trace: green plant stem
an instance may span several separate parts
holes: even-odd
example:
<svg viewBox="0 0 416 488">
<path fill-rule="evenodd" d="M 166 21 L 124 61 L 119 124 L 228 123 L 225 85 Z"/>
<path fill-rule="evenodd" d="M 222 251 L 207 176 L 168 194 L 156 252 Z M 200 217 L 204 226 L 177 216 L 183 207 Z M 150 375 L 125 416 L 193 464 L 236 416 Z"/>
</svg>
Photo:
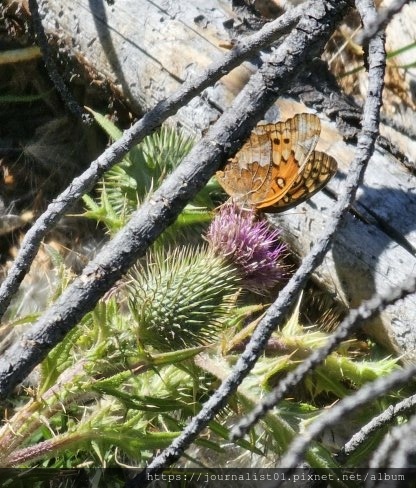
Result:
<svg viewBox="0 0 416 488">
<path fill-rule="evenodd" d="M 54 456 L 68 449 L 74 449 L 74 445 L 84 443 L 95 438 L 99 438 L 99 433 L 93 433 L 90 431 L 86 432 L 80 433 L 79 432 L 57 436 L 52 439 L 42 442 L 32 446 L 15 451 L 6 458 L 2 467 L 4 468 L 16 466 L 21 466 L 22 464 L 32 462 L 38 459 L 44 459 L 48 453 L 53 453 Z"/>
<path fill-rule="evenodd" d="M 165 448 L 171 443 L 174 438 L 178 436 L 179 432 L 170 432 L 154 433 L 142 435 L 140 440 L 138 440 L 138 433 L 130 429 L 128 434 L 112 431 L 106 431 L 96 428 L 82 428 L 74 432 L 60 435 L 48 440 L 29 447 L 18 450 L 8 456 L 2 467 L 6 467 L 20 466 L 23 464 L 46 458 L 49 454 L 54 457 L 68 450 L 74 452 L 77 448 L 95 441 L 106 441 L 115 445 L 127 444 L 133 441 L 136 449 L 151 450 L 155 450 Z"/>
<path fill-rule="evenodd" d="M 81 376 L 80 373 L 83 369 L 86 361 L 82 361 L 69 371 L 65 373 L 63 378 L 59 381 L 39 398 L 29 402 L 14 415 L 4 426 L 0 431 L 0 465 L 4 465 L 2 461 L 6 458 L 19 446 L 25 443 L 28 438 L 50 418 L 72 403 L 77 402 L 78 404 L 87 397 L 89 399 L 97 394 L 95 394 L 84 390 L 80 391 L 79 387 L 68 388 L 68 385 L 83 385 L 85 381 L 80 381 Z M 86 383 L 91 385 L 91 380 L 86 377 Z M 66 397 L 62 398 L 65 391 Z"/>
</svg>

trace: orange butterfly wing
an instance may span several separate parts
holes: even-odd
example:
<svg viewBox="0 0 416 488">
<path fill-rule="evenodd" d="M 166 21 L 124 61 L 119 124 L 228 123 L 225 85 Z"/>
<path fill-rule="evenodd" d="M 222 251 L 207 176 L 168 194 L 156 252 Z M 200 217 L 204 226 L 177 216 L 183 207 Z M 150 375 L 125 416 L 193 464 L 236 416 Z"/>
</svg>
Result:
<svg viewBox="0 0 416 488">
<path fill-rule="evenodd" d="M 278 213 L 293 207 L 308 199 L 324 187 L 327 183 L 337 171 L 337 163 L 335 159 L 327 154 L 317 151 L 313 151 L 302 171 L 284 196 L 271 207 L 267 208 L 266 212 Z"/>
<path fill-rule="evenodd" d="M 258 125 L 253 131 L 249 138 L 233 158 L 229 159 L 222 171 L 218 171 L 216 175 L 219 182 L 224 189 L 234 200 L 243 205 L 259 209 L 266 208 L 270 211 L 283 211 L 288 205 L 292 206 L 308 198 L 326 183 L 334 172 L 333 168 L 336 161 L 323 153 L 314 152 L 320 133 L 320 121 L 318 117 L 312 114 L 299 114 L 286 121 L 275 124 Z M 317 184 L 320 177 L 315 175 L 321 170 L 326 172 L 329 168 L 330 176 L 322 175 L 322 184 Z M 315 178 L 315 184 L 311 183 L 311 178 Z M 313 192 L 306 190 L 313 187 Z M 301 199 L 300 191 L 305 197 Z"/>
</svg>

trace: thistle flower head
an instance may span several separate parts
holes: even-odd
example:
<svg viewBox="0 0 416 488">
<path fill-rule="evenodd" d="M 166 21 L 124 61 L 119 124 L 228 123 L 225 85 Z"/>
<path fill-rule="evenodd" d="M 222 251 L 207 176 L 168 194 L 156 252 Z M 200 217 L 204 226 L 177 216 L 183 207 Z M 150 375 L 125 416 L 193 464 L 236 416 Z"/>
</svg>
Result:
<svg viewBox="0 0 416 488">
<path fill-rule="evenodd" d="M 270 228 L 266 220 L 258 221 L 254 212 L 243 210 L 232 204 L 226 204 L 221 209 L 211 224 L 206 237 L 216 255 L 224 257 L 236 267 L 244 283 L 244 287 L 256 293 L 260 293 L 275 286 L 283 277 L 283 268 L 280 262 L 286 250 L 286 246 L 279 242 L 279 232 Z"/>
</svg>

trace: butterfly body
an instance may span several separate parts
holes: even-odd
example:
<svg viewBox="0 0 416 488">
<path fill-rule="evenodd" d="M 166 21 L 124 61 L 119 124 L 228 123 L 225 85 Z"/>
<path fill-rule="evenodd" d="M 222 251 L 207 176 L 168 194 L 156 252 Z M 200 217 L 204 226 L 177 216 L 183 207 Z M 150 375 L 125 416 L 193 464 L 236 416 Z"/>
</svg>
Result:
<svg viewBox="0 0 416 488">
<path fill-rule="evenodd" d="M 233 199 L 239 205 L 245 208 L 252 208 L 269 212 L 279 212 L 294 206 L 310 197 L 324 186 L 336 171 L 337 163 L 331 156 L 314 150 L 318 141 L 320 133 L 320 121 L 318 117 L 312 114 L 299 114 L 284 122 L 279 122 L 275 124 L 260 124 L 253 131 L 248 139 L 234 157 L 229 159 L 222 171 L 218 171 L 216 175 L 219 182 L 224 189 Z"/>
</svg>

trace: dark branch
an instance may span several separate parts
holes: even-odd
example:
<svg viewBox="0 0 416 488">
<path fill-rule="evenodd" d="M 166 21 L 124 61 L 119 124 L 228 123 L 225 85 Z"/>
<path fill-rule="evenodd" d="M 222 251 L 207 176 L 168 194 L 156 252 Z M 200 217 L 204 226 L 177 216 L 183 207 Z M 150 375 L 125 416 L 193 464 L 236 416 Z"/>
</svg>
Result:
<svg viewBox="0 0 416 488">
<path fill-rule="evenodd" d="M 61 296 L 29 331 L 4 354 L 0 361 L 0 396 L 5 396 L 79 321 L 87 312 L 93 308 L 101 296 L 118 280 L 139 257 L 144 255 L 150 244 L 173 222 L 184 207 L 206 183 L 217 168 L 247 137 L 252 128 L 282 90 L 290 85 L 300 66 L 303 70 L 310 60 L 319 55 L 346 7 L 346 2 L 336 2 L 336 7 L 328 2 L 313 10 L 316 17 L 304 16 L 299 23 L 299 27 L 292 30 L 287 39 L 270 57 L 268 62 L 256 73 L 235 100 L 232 106 L 211 129 L 207 135 L 194 148 L 177 169 L 164 182 L 161 186 L 135 213 L 130 221 L 84 270 L 81 276 L 72 283 Z M 137 137 L 136 131 L 130 130 L 123 139 L 117 143 L 92 165 L 91 173 L 95 176 L 100 165 L 116 160 Z M 154 127 L 156 121 L 160 122 L 160 109 L 150 117 L 150 125 Z M 72 186 L 79 184 L 76 179 Z"/>
<path fill-rule="evenodd" d="M 65 213 L 69 211 L 78 199 L 92 188 L 107 170 L 120 161 L 132 147 L 157 128 L 170 116 L 209 86 L 213 84 L 225 74 L 258 51 L 272 42 L 289 29 L 297 21 L 304 10 L 310 7 L 311 1 L 299 7 L 290 11 L 275 21 L 269 23 L 259 32 L 245 39 L 237 45 L 219 61 L 215 62 L 197 77 L 186 82 L 178 91 L 168 98 L 160 102 L 140 120 L 124 133 L 122 138 L 109 147 L 99 158 L 92 162 L 89 168 L 81 175 L 72 182 L 70 186 L 53 201 L 28 232 L 22 242 L 20 251 L 0 288 L 0 318 L 3 316 L 13 296 L 17 291 L 24 277 L 28 271 L 37 253 L 42 240 Z"/>
<path fill-rule="evenodd" d="M 52 82 L 59 93 L 69 112 L 86 122 L 91 123 L 92 121 L 91 117 L 81 107 L 72 95 L 58 71 L 56 64 L 52 56 L 51 50 L 40 18 L 38 7 L 37 0 L 29 0 L 28 3 L 32 19 L 34 29 L 48 74 Z"/>
<path fill-rule="evenodd" d="M 416 395 L 412 395 L 412 396 L 394 405 L 389 406 L 383 413 L 375 417 L 367 424 L 351 437 L 351 438 L 343 447 L 338 456 L 343 458 L 346 456 L 350 456 L 375 432 L 394 422 L 398 416 L 405 414 L 416 409 Z"/>
</svg>

